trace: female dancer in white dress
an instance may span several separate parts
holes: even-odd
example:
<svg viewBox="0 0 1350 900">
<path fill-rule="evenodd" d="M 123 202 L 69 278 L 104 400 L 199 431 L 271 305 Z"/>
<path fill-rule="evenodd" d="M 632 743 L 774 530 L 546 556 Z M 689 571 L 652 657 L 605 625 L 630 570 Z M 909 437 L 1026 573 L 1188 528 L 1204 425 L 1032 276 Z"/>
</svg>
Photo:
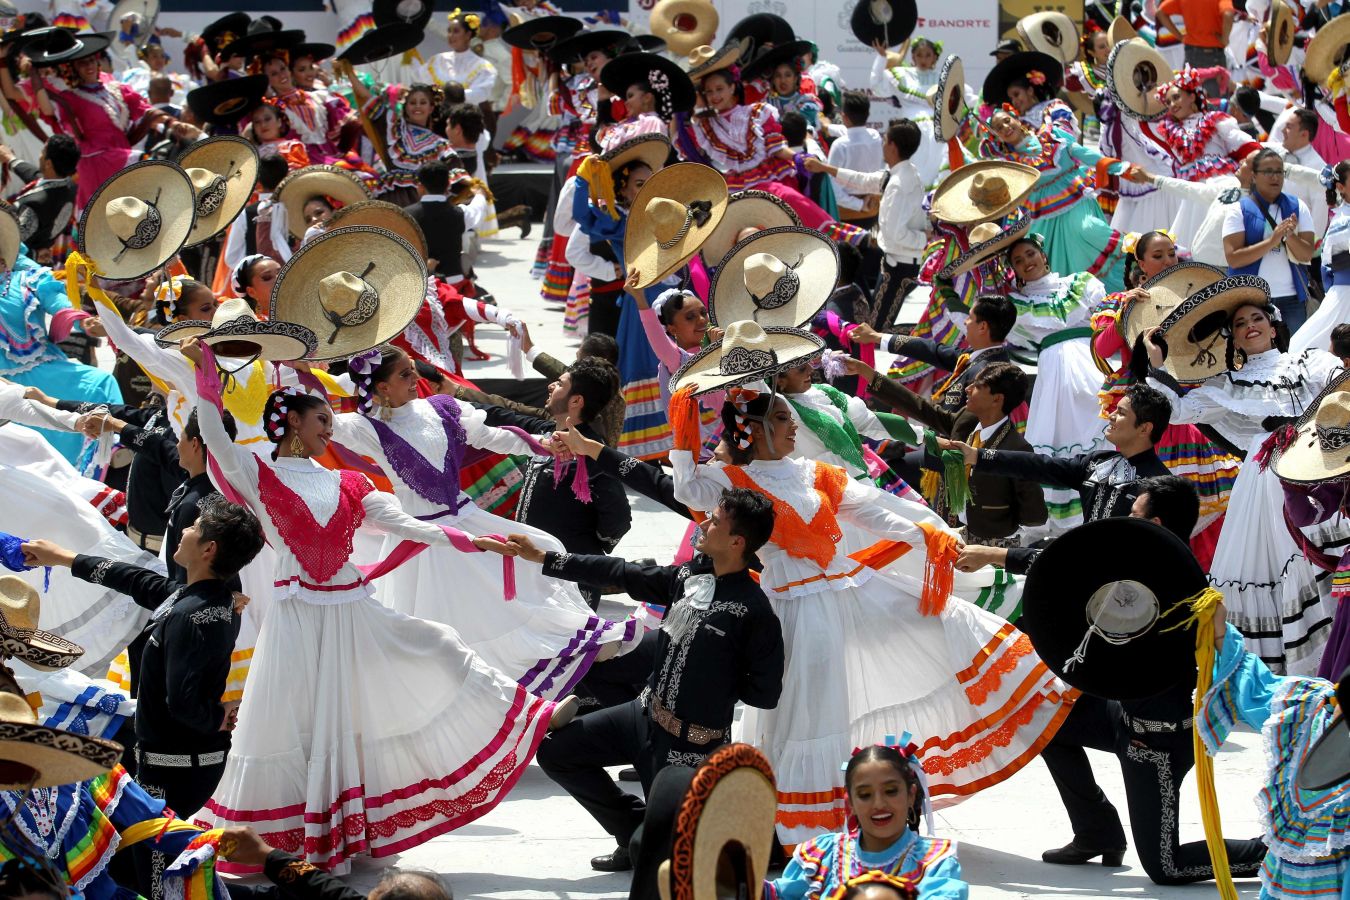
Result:
<svg viewBox="0 0 1350 900">
<path fill-rule="evenodd" d="M 1103 284 L 1090 274 L 1081 272 L 1066 276 L 1050 271 L 1047 257 L 1036 235 L 1013 242 L 1006 255 L 1017 278 L 1017 286 L 1009 295 L 1017 309 L 1016 321 L 1006 340 L 1011 344 L 1038 352 L 1038 373 L 1024 434 L 1036 452 L 1056 456 L 1092 453 L 1104 446 L 1104 425 L 1099 415 L 1101 375 L 1092 358 L 1090 315 L 1106 296 Z M 1045 497 L 1050 516 L 1044 529 L 1053 535 L 1082 523 L 1081 502 L 1077 491 L 1046 488 Z"/>
<path fill-rule="evenodd" d="M 1328 190 L 1328 204 L 1331 208 L 1329 223 L 1321 244 L 1322 280 L 1326 293 L 1318 308 L 1290 338 L 1290 352 L 1298 353 L 1308 349 L 1325 349 L 1329 348 L 1331 331 L 1339 324 L 1350 321 L 1350 161 L 1342 160 L 1331 171 L 1331 186 Z"/>
<path fill-rule="evenodd" d="M 1302 414 L 1340 366 L 1340 360 L 1317 348 L 1297 354 L 1280 351 L 1273 309 L 1268 302 L 1239 306 L 1229 318 L 1228 370 L 1213 376 L 1183 396 L 1178 384 L 1160 368 L 1165 355 L 1148 334 L 1149 361 L 1153 370 L 1147 382 L 1167 394 L 1173 406 L 1172 422 L 1210 426 L 1224 439 L 1247 454 L 1231 493 L 1226 516 L 1210 569 L 1210 579 L 1224 594 L 1228 618 L 1245 636 L 1248 648 L 1277 673 L 1315 675 L 1336 609 L 1330 595 L 1331 579 L 1318 583 L 1318 573 L 1291 537 L 1284 519 L 1284 498 L 1278 477 L 1257 456 L 1274 428 L 1282 432 L 1279 421 Z M 1197 305 L 1235 279 L 1227 279 L 1191 298 Z M 1264 290 L 1265 281 L 1247 275 L 1241 278 L 1248 290 Z M 1319 526 L 1319 535 L 1328 534 L 1327 526 Z"/>
<path fill-rule="evenodd" d="M 433 552 L 423 554 L 378 581 L 376 596 L 395 611 L 453 626 L 466 644 L 489 664 L 536 694 L 551 698 L 565 696 L 595 660 L 604 660 L 636 645 L 644 630 L 638 618 L 616 623 L 596 616 L 573 584 L 546 577 L 537 565 L 517 568 L 514 599 L 502 601 L 501 567 L 495 558 Z M 376 462 L 387 475 L 404 510 L 422 521 L 464 528 L 476 534 L 527 532 L 536 545 L 562 551 L 562 546 L 552 535 L 480 510 L 460 488 L 459 471 L 467 446 L 499 453 L 533 455 L 543 448 L 520 432 L 486 426 L 485 413 L 446 396 L 417 399 L 417 371 L 406 353 L 393 347 L 354 356 L 349 364 L 362 412 L 338 414 L 334 423 L 334 441 Z M 388 557 L 400 540 L 387 536 L 380 558 Z"/>
<path fill-rule="evenodd" d="M 523 773 L 556 712 L 569 715 L 575 704 L 558 705 L 534 695 L 485 663 L 447 626 L 405 616 L 377 603 L 370 580 L 420 544 L 466 550 L 503 546 L 499 542 L 414 518 L 357 472 L 327 470 L 313 460 L 330 442 L 333 414 L 325 399 L 290 388 L 272 393 L 266 405 L 274 456 L 266 459 L 230 442 L 220 416 L 220 385 L 211 351 L 189 338 L 182 351 L 198 361 L 198 421 L 212 461 L 212 476 L 224 493 L 255 511 L 276 554 L 273 607 L 261 631 L 229 758 L 219 786 L 197 819 L 209 828 L 248 824 L 274 845 L 330 869 L 344 870 L 353 854 L 392 855 L 474 820 L 493 808 Z M 402 537 L 409 542 L 370 573 L 352 563 L 352 534 L 362 525 Z M 423 584 L 421 590 L 440 590 L 442 584 Z"/>
<path fill-rule="evenodd" d="M 787 650 L 783 690 L 776 710 L 748 712 L 743 722 L 744 739 L 765 751 L 774 766 L 779 797 L 778 838 L 787 846 L 843 827 L 846 803 L 840 762 L 855 748 L 906 731 L 915 734 L 935 805 L 947 805 L 1012 775 L 1048 741 L 1068 713 L 1071 693 L 1037 658 L 1027 637 L 1007 622 L 949 594 L 949 555 L 960 543 L 949 530 L 896 515 L 878 488 L 849 478 L 842 469 L 807 459 L 792 459 L 796 427 L 787 402 L 766 392 L 732 388 L 722 413 L 735 465 L 700 467 L 682 439 L 698 432 L 690 386 L 672 399 L 671 423 L 680 422 L 672 453 L 675 497 L 695 511 L 711 511 L 725 488 L 746 486 L 773 499 L 776 515 L 774 534 L 759 554 L 764 566 L 759 580 L 781 621 Z M 845 555 L 839 545 L 845 530 L 862 530 L 910 551 L 888 565 L 876 558 L 873 568 Z"/>
</svg>

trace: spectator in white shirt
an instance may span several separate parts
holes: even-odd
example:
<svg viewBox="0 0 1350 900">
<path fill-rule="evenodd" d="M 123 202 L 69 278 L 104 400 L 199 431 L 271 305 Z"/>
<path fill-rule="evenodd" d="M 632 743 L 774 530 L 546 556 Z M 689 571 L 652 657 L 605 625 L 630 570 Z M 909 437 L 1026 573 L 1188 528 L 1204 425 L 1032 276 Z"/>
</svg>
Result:
<svg viewBox="0 0 1350 900">
<path fill-rule="evenodd" d="M 918 273 L 927 241 L 927 219 L 922 202 L 926 192 L 919 171 L 910 160 L 918 149 L 923 135 L 919 126 L 909 119 L 899 119 L 890 123 L 883 146 L 883 157 L 888 169 L 865 172 L 836 167 L 815 159 L 807 159 L 804 164 L 809 171 L 829 173 L 837 185 L 859 194 L 881 194 L 876 235 L 877 244 L 884 255 L 882 275 L 875 296 L 876 328 L 887 331 L 894 324 L 901 302 Z"/>
<path fill-rule="evenodd" d="M 1278 150 L 1263 148 L 1252 156 L 1253 185 L 1251 190 L 1227 210 L 1223 229 L 1225 250 L 1230 275 L 1243 274 L 1258 275 L 1269 284 L 1271 297 L 1290 335 L 1306 321 L 1309 273 L 1307 264 L 1313 257 L 1316 237 L 1308 205 L 1290 193 L 1284 193 L 1285 167 Z"/>
<path fill-rule="evenodd" d="M 841 104 L 842 117 L 847 130 L 830 146 L 827 162 L 837 168 L 861 172 L 873 172 L 883 167 L 883 140 L 876 130 L 866 126 L 870 111 L 870 102 L 864 92 L 851 91 L 844 93 Z M 841 211 L 866 212 L 875 213 L 875 203 L 869 207 L 868 199 L 852 192 L 836 182 L 835 187 L 836 202 Z"/>
<path fill-rule="evenodd" d="M 1312 110 L 1296 106 L 1286 113 L 1287 121 L 1283 122 L 1283 129 L 1274 129 L 1271 140 L 1264 145 L 1280 152 L 1287 164 L 1295 164 L 1320 171 L 1326 166 L 1326 162 L 1313 145 L 1320 123 L 1320 117 Z M 1306 203 L 1311 213 L 1315 235 L 1319 241 L 1328 226 L 1329 212 L 1325 190 L 1320 186 L 1306 186 L 1292 182 L 1287 188 L 1288 192 Z"/>
</svg>

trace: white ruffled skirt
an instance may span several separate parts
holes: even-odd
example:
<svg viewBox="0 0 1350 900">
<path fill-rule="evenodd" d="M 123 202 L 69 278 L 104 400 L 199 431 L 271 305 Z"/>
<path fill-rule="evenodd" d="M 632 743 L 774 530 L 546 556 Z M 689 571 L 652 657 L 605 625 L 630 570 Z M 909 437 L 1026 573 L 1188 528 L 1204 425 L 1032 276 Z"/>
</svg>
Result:
<svg viewBox="0 0 1350 900">
<path fill-rule="evenodd" d="M 1266 435 L 1259 435 L 1248 449 L 1248 461 L 1241 467 L 1232 492 L 1210 570 L 1210 581 L 1223 592 L 1228 619 L 1245 635 L 1247 650 L 1257 655 L 1277 674 L 1316 675 L 1323 648 L 1330 636 L 1335 609 L 1330 576 L 1307 561 L 1289 533 L 1283 517 L 1284 499 L 1279 480 L 1272 468 L 1262 472 L 1251 459 Z M 1326 538 L 1350 531 L 1343 520 L 1305 530 Z"/>
<path fill-rule="evenodd" d="M 787 655 L 782 694 L 775 710 L 746 709 L 742 738 L 766 751 L 774 767 L 779 795 L 778 828 L 780 840 L 789 845 L 843 827 L 846 804 L 842 768 L 853 748 L 909 732 L 919 749 L 934 806 L 947 806 L 1011 776 L 1041 751 L 1069 712 L 1072 692 L 1038 659 L 1027 636 L 1001 618 L 953 596 L 939 615 L 925 616 L 918 611 L 924 556 L 920 546 L 885 568 L 885 575 L 869 570 L 816 583 L 821 589 L 809 594 L 810 584 L 781 593 L 764 584 L 783 627 Z"/>
<path fill-rule="evenodd" d="M 1330 350 L 1330 334 L 1336 325 L 1350 321 L 1350 284 L 1335 284 L 1329 290 L 1315 313 L 1291 336 L 1289 352 L 1295 354 L 1311 349 Z"/>
<path fill-rule="evenodd" d="M 466 554 L 446 548 L 431 547 L 375 582 L 376 595 L 383 604 L 404 614 L 452 626 L 470 650 L 480 655 L 486 663 L 533 693 L 552 699 L 565 696 L 585 674 L 603 646 L 617 642 L 619 654 L 633 649 L 645 634 L 645 613 L 619 622 L 603 619 L 591 610 L 574 583 L 546 576 L 541 565 L 515 559 L 516 597 L 504 600 L 502 557 L 492 553 Z M 509 521 L 470 504 L 457 517 L 438 520 L 477 535 L 524 533 L 542 550 L 565 551 L 558 539 L 536 528 Z M 382 556 L 391 552 L 401 539 L 390 537 L 385 540 Z"/>
<path fill-rule="evenodd" d="M 355 853 L 390 856 L 473 821 L 492 809 L 520 777 L 547 731 L 553 705 L 495 671 L 469 650 L 451 628 L 396 613 L 369 596 L 342 603 L 308 603 L 296 597 L 276 598 L 263 623 L 225 772 L 215 794 L 195 819 L 208 827 L 251 825 L 273 846 L 339 871 Z"/>
</svg>

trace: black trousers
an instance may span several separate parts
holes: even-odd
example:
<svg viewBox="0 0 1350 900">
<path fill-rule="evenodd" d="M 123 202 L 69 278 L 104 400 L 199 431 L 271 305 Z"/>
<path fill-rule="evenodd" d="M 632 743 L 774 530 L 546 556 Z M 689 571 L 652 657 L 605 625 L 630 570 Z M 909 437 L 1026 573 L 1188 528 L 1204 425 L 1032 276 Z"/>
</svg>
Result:
<svg viewBox="0 0 1350 900">
<path fill-rule="evenodd" d="M 592 280 L 591 299 L 588 317 L 588 334 L 602 333 L 617 338 L 621 309 L 622 289 L 612 290 L 596 290 L 597 281 Z"/>
<path fill-rule="evenodd" d="M 916 263 L 903 263 L 892 265 L 882 260 L 880 280 L 874 295 L 874 314 L 873 327 L 886 334 L 892 331 L 902 303 L 914 283 L 910 280 L 917 277 L 921 267 Z"/>
<path fill-rule="evenodd" d="M 216 764 L 208 766 L 174 767 L 150 765 L 143 762 L 138 763 L 136 779 L 152 796 L 164 800 L 169 807 L 183 819 L 199 810 L 211 796 L 218 785 L 225 769 L 225 761 Z"/>
<path fill-rule="evenodd" d="M 1083 694 L 1042 754 L 1069 815 L 1076 841 L 1092 848 L 1124 848 L 1126 841 L 1118 813 L 1097 784 L 1084 747 L 1114 753 L 1120 761 L 1135 847 L 1147 874 L 1155 884 L 1178 885 L 1213 879 L 1213 870 L 1205 841 L 1181 844 L 1178 835 L 1178 814 L 1181 786 L 1194 761 L 1191 731 L 1137 734 L 1129 729 L 1120 703 Z M 1255 877 L 1267 850 L 1260 840 L 1225 840 L 1230 870 L 1233 877 Z"/>
<path fill-rule="evenodd" d="M 540 746 L 536 759 L 545 773 L 577 800 L 616 841 L 618 846 L 627 848 L 635 830 L 642 824 L 645 810 L 644 801 L 623 791 L 605 770 L 606 766 L 631 765 L 636 766 L 645 794 L 659 770 L 671 764 L 695 765 L 718 745 L 695 746 L 682 741 L 652 723 L 637 699 L 620 705 L 588 713 L 550 735 Z"/>
</svg>

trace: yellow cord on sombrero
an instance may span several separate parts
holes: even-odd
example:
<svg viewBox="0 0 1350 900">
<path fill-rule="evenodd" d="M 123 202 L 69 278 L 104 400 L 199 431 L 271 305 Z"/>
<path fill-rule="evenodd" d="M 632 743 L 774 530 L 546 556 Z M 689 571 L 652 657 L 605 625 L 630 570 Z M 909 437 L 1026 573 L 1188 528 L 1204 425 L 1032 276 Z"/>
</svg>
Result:
<svg viewBox="0 0 1350 900">
<path fill-rule="evenodd" d="M 1239 900 L 1231 875 L 1214 782 L 1213 762 L 1204 745 L 1199 728 L 1192 728 L 1197 785 L 1205 834 L 1220 900 Z M 1212 685 L 1214 658 L 1214 615 L 1224 596 L 1215 587 L 1207 587 L 1196 594 L 1176 604 L 1171 608 L 1190 607 L 1190 614 L 1186 619 L 1163 630 L 1170 631 L 1196 624 L 1195 651 L 1197 675 L 1193 713 L 1198 716 L 1202 711 L 1204 699 Z"/>
<path fill-rule="evenodd" d="M 582 178 L 589 184 L 591 200 L 599 205 L 615 220 L 619 218 L 614 190 L 614 180 L 609 165 L 597 155 L 590 155 L 583 160 L 578 169 L 577 176 Z"/>
</svg>

